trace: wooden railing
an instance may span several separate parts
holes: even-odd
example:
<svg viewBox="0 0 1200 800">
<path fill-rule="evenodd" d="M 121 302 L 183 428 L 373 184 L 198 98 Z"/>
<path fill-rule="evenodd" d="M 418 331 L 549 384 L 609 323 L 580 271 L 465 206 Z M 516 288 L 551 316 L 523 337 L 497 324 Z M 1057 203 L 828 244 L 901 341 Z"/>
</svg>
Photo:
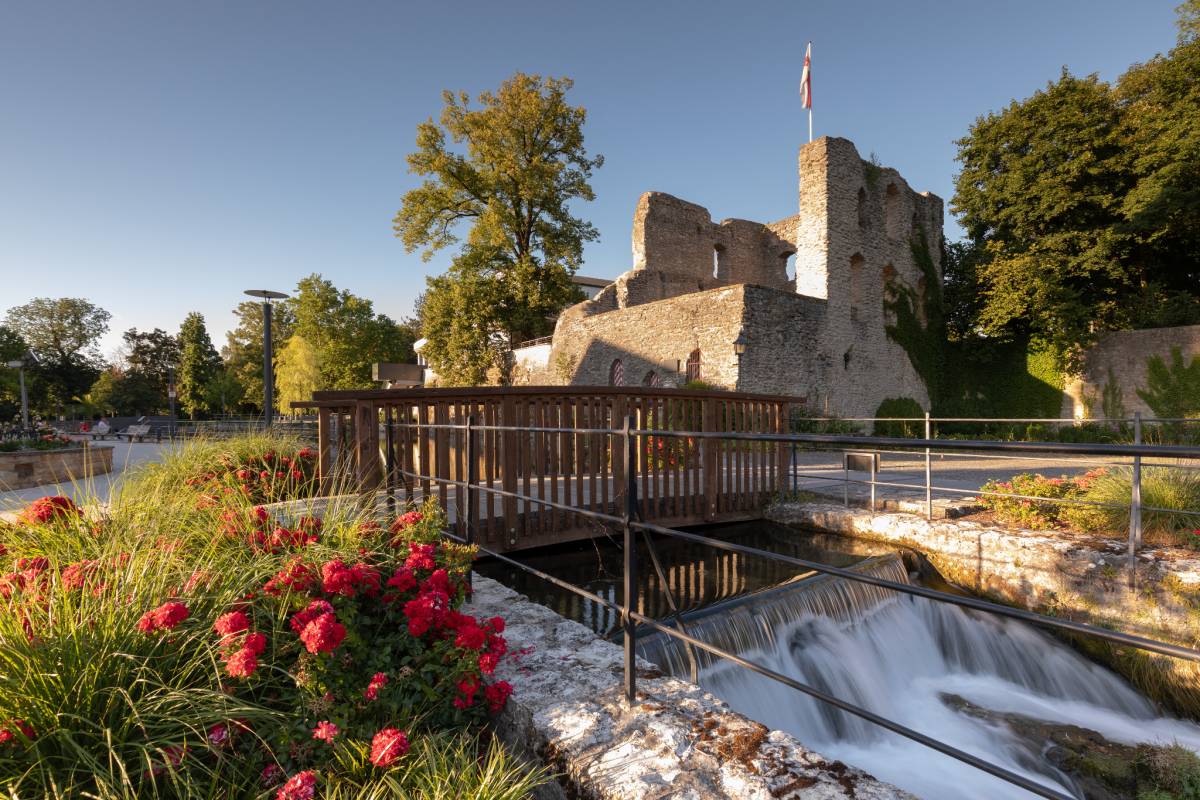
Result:
<svg viewBox="0 0 1200 800">
<path fill-rule="evenodd" d="M 312 401 L 297 406 L 317 409 L 320 470 L 327 492 L 338 491 L 337 480 L 348 480 L 356 491 L 382 488 L 406 501 L 436 495 L 461 532 L 469 524 L 476 541 L 493 549 L 513 550 L 589 537 L 601 533 L 596 522 L 562 509 L 548 508 L 533 501 L 543 500 L 585 510 L 619 514 L 624 502 L 625 479 L 618 438 L 603 431 L 619 431 L 628 415 L 636 429 L 774 433 L 787 432 L 790 408 L 803 402 L 800 398 L 654 388 L 594 387 L 477 387 L 465 389 L 380 390 L 349 392 L 315 392 Z M 766 499 L 785 485 L 787 447 L 772 442 L 728 442 L 644 435 L 637 445 L 637 484 L 643 518 L 674 526 L 754 518 Z M 459 508 L 458 490 L 442 481 L 468 481 L 506 493 L 473 492 L 472 508 Z M 474 428 L 469 449 L 465 427 L 469 418 Z"/>
</svg>

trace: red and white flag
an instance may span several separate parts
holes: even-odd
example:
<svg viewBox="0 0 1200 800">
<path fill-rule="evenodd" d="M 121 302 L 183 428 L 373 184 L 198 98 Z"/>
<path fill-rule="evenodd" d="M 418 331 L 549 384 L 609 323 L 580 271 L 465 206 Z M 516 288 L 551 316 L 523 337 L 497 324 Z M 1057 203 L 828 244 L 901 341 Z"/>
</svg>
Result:
<svg viewBox="0 0 1200 800">
<path fill-rule="evenodd" d="M 800 94 L 802 102 L 802 108 L 811 109 L 812 105 L 811 76 L 811 42 L 808 42 L 804 59 L 802 76 L 800 88 Z"/>
</svg>

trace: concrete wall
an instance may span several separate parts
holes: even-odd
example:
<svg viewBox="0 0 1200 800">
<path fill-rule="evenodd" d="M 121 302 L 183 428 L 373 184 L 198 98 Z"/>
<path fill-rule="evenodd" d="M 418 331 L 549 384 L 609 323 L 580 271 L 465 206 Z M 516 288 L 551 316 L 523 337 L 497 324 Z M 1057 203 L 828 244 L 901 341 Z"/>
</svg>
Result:
<svg viewBox="0 0 1200 800">
<path fill-rule="evenodd" d="M 1179 327 L 1113 332 L 1104 334 L 1085 356 L 1083 374 L 1067 382 L 1064 394 L 1063 415 L 1068 417 L 1105 416 L 1100 400 L 1106 385 L 1115 380 L 1127 416 L 1139 411 L 1146 416 L 1152 416 L 1154 412 L 1136 394 L 1136 389 L 1145 389 L 1147 382 L 1147 359 L 1154 355 L 1160 356 L 1169 366 L 1172 347 L 1179 347 L 1186 363 L 1200 355 L 1200 326 L 1179 326 Z M 1086 413 L 1090 404 L 1091 414 Z"/>
</svg>

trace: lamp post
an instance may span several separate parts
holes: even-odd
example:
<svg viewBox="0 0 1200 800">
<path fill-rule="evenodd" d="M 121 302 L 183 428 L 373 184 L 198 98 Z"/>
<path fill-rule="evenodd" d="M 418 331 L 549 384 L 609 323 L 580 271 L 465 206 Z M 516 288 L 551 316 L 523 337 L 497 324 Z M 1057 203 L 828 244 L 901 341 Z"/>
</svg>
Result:
<svg viewBox="0 0 1200 800">
<path fill-rule="evenodd" d="M 738 335 L 733 344 L 734 353 L 737 359 L 737 375 L 735 379 L 735 390 L 738 386 L 741 380 L 741 360 L 747 349 L 749 342 L 743 329 Z"/>
<path fill-rule="evenodd" d="M 264 386 L 264 417 L 266 426 L 271 427 L 273 412 L 273 384 L 272 325 L 272 300 L 288 298 L 285 293 L 261 289 L 245 290 L 245 294 L 262 299 L 264 338 L 263 344 L 264 356 L 263 382 Z"/>
<path fill-rule="evenodd" d="M 24 375 L 24 371 L 25 361 L 19 359 L 6 362 L 8 367 L 18 370 L 19 378 L 19 385 L 21 401 L 22 425 L 25 432 L 32 430 L 30 422 L 27 391 Z"/>
<path fill-rule="evenodd" d="M 168 391 L 170 422 L 170 429 L 172 434 L 174 434 L 176 419 L 176 401 L 177 393 L 175 379 L 175 367 L 172 365 L 168 367 Z"/>
</svg>

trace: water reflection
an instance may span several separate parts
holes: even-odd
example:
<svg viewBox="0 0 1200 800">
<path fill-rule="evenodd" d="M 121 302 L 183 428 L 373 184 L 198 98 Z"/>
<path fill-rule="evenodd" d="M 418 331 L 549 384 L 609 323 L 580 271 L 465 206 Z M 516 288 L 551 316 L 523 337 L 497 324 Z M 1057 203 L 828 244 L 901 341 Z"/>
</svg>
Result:
<svg viewBox="0 0 1200 800">
<path fill-rule="evenodd" d="M 722 551 L 706 545 L 667 537 L 654 537 L 654 546 L 681 613 L 786 581 L 805 570 L 765 558 Z M 888 547 L 758 521 L 692 529 L 711 537 L 836 566 L 846 567 L 872 555 L 890 552 Z M 617 604 L 622 600 L 622 554 L 619 538 L 602 538 L 513 555 L 515 559 L 591 591 Z M 616 631 L 620 618 L 610 610 L 510 565 L 486 559 L 476 563 L 476 571 L 518 591 L 568 618 L 581 622 L 603 636 Z M 670 607 L 644 542 L 639 535 L 639 612 L 659 618 L 669 617 Z"/>
</svg>

